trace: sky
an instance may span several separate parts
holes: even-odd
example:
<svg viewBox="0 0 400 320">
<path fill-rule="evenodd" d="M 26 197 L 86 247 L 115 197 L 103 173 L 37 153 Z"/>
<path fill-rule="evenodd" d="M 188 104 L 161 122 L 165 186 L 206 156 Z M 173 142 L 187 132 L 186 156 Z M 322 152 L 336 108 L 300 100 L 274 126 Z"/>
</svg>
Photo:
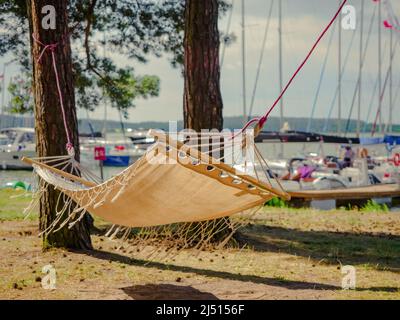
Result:
<svg viewBox="0 0 400 320">
<path fill-rule="evenodd" d="M 278 1 L 282 1 L 283 28 L 283 82 L 286 83 L 307 54 L 314 42 L 333 16 L 339 6 L 339 0 L 275 0 L 263 59 L 254 104 L 254 114 L 263 114 L 279 94 L 279 64 Z M 338 103 L 332 104 L 338 81 L 338 57 L 339 47 L 337 23 L 323 39 L 284 97 L 284 115 L 288 117 L 309 117 L 316 97 L 316 93 L 324 60 L 327 54 L 328 63 L 322 80 L 314 117 L 327 118 L 332 105 L 332 118 L 338 117 Z M 150 57 L 148 63 L 142 64 L 134 60 L 130 61 L 110 51 L 106 54 L 115 60 L 120 67 L 129 66 L 134 68 L 137 74 L 153 74 L 159 76 L 161 81 L 161 91 L 159 97 L 147 100 L 139 99 L 135 102 L 136 107 L 129 112 L 129 122 L 154 121 L 172 121 L 182 119 L 183 79 L 180 70 L 172 68 L 166 55 L 161 58 Z M 224 61 L 221 71 L 221 87 L 224 104 L 224 116 L 237 116 L 243 114 L 241 35 L 241 0 L 234 0 L 233 5 L 231 30 L 236 35 L 236 42 L 226 47 Z M 246 101 L 249 108 L 254 86 L 263 37 L 272 0 L 245 0 L 246 64 Z M 344 64 L 346 53 L 350 52 L 342 80 L 342 117 L 347 120 L 358 77 L 360 48 L 361 0 L 349 0 L 348 4 L 356 9 L 356 30 L 342 30 L 342 63 Z M 373 121 L 378 105 L 378 96 L 372 101 L 372 92 L 378 76 L 378 18 L 374 22 L 365 59 L 362 79 L 362 120 L 366 120 L 371 106 L 369 121 Z M 384 81 L 389 65 L 389 30 L 382 28 L 382 77 Z M 372 13 L 377 5 L 373 0 L 365 0 L 364 31 L 364 48 Z M 395 54 L 393 62 L 393 96 L 400 86 L 398 54 Z M 394 108 L 393 122 L 400 123 L 400 95 Z M 388 121 L 389 101 L 387 93 L 383 101 L 383 120 Z M 18 67 L 13 65 L 7 70 L 6 82 L 18 73 Z M 90 114 L 91 118 L 103 119 L 105 109 L 101 108 Z M 229 13 L 219 21 L 220 30 L 226 32 Z M 109 119 L 118 120 L 120 115 L 109 107 L 107 113 Z M 400 0 L 391 1 L 395 14 L 400 15 Z M 393 31 L 393 43 L 400 39 L 400 31 Z M 0 58 L 0 69 L 5 61 L 11 60 L 12 56 Z M 328 53 L 328 44 L 332 32 L 334 32 L 331 48 Z M 382 20 L 387 19 L 387 11 L 382 7 Z M 277 107 L 271 115 L 279 117 L 280 111 Z M 356 119 L 357 99 L 352 117 Z M 86 117 L 86 112 L 79 111 L 79 117 Z"/>
</svg>

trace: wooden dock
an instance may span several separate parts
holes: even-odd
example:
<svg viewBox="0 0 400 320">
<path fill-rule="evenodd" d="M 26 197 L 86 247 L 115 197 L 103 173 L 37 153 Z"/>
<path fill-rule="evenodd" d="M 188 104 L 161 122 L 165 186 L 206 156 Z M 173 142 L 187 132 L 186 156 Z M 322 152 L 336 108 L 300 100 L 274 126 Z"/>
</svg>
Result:
<svg viewBox="0 0 400 320">
<path fill-rule="evenodd" d="M 341 189 L 327 190 L 308 190 L 300 191 L 288 192 L 293 200 L 351 200 L 357 200 L 377 198 L 393 198 L 400 197 L 400 184 L 383 184 L 381 185 L 374 185 L 363 187 Z"/>
</svg>

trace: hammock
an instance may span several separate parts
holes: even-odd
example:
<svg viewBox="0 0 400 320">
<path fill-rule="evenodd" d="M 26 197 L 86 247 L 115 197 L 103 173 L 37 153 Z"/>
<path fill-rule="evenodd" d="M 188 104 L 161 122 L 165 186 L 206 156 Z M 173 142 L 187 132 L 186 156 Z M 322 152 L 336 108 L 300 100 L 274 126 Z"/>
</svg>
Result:
<svg viewBox="0 0 400 320">
<path fill-rule="evenodd" d="M 59 219 L 54 222 L 52 229 L 61 222 L 59 229 L 69 222 L 71 226 L 82 218 L 87 211 L 114 224 L 127 227 L 146 227 L 164 225 L 182 222 L 193 222 L 211 220 L 232 215 L 262 205 L 273 197 L 280 197 L 287 200 L 291 197 L 280 188 L 280 184 L 269 177 L 266 165 L 258 150 L 256 152 L 257 160 L 251 163 L 253 170 L 253 176 L 244 173 L 221 161 L 227 158 L 227 154 L 233 155 L 235 149 L 241 150 L 243 139 L 233 139 L 241 143 L 237 149 L 237 142 L 221 148 L 221 143 L 210 143 L 211 148 L 206 154 L 197 150 L 205 144 L 187 145 L 163 134 L 153 131 L 149 133 L 157 139 L 156 143 L 151 147 L 142 158 L 118 175 L 103 183 L 99 183 L 97 179 L 77 162 L 73 154 L 61 157 L 41 158 L 33 159 L 23 158 L 24 162 L 31 164 L 44 183 L 52 185 L 66 196 L 63 200 L 65 204 L 57 214 Z M 209 155 L 222 150 L 225 156 L 217 160 Z M 213 134 L 213 141 L 218 140 L 222 137 Z M 66 220 L 64 212 L 69 213 Z M 72 205 L 71 200 L 77 205 Z"/>
<path fill-rule="evenodd" d="M 254 135 L 248 139 L 246 129 L 255 124 L 255 135 L 259 134 L 272 112 L 291 84 L 307 62 L 321 40 L 339 15 L 347 0 L 343 0 L 335 15 L 319 36 L 307 55 L 290 79 L 276 100 L 263 116 L 249 121 L 241 131 L 238 149 L 252 148 L 257 159 L 250 161 L 254 174 L 250 175 L 245 172 L 239 172 L 233 160 L 232 166 L 221 161 L 229 155 L 235 159 L 235 142 L 228 147 L 221 145 L 221 140 L 227 138 L 222 134 L 208 134 L 207 141 L 213 140 L 213 143 L 205 143 L 207 147 L 217 146 L 205 154 L 198 150 L 205 145 L 186 145 L 167 136 L 150 132 L 158 140 L 141 159 L 120 174 L 103 183 L 76 161 L 65 115 L 65 111 L 54 52 L 59 43 L 46 45 L 40 41 L 37 35 L 32 35 L 34 43 L 43 47 L 38 60 L 49 50 L 51 54 L 67 140 L 68 156 L 31 159 L 24 158 L 23 161 L 32 165 L 35 171 L 41 177 L 39 192 L 46 192 L 48 183 L 61 191 L 59 204 L 62 208 L 57 213 L 57 218 L 43 233 L 59 230 L 67 224 L 71 227 L 85 216 L 86 212 L 96 215 L 115 224 L 127 227 L 148 227 L 172 224 L 182 222 L 200 222 L 225 217 L 256 207 L 277 196 L 289 201 L 290 197 L 284 190 L 276 179 L 270 179 L 271 172 L 261 154 L 254 143 Z M 224 151 L 224 156 L 218 159 L 212 157 L 215 151 Z M 172 164 L 166 164 L 170 160 L 177 160 Z M 228 138 L 237 142 L 236 136 Z"/>
</svg>

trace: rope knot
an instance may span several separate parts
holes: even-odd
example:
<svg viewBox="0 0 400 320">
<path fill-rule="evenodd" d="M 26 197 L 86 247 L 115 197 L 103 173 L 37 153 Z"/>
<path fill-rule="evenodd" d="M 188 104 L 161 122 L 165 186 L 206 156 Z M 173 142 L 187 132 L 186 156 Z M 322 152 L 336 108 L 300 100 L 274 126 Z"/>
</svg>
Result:
<svg viewBox="0 0 400 320">
<path fill-rule="evenodd" d="M 75 151 L 73 146 L 72 143 L 67 143 L 66 148 L 67 151 L 69 156 L 74 157 L 75 157 Z"/>
<path fill-rule="evenodd" d="M 263 129 L 263 127 L 265 124 L 267 120 L 267 117 L 264 116 L 260 118 L 258 122 L 258 124 L 261 130 L 262 127 Z"/>
<path fill-rule="evenodd" d="M 48 49 L 52 52 L 54 52 L 57 47 L 58 47 L 58 43 L 53 43 L 55 44 L 51 44 L 47 45 L 47 49 Z"/>
<path fill-rule="evenodd" d="M 32 37 L 36 43 L 40 44 L 43 48 L 41 52 L 37 61 L 40 62 L 41 62 L 42 59 L 45 52 L 48 50 L 52 53 L 54 53 L 57 47 L 58 47 L 58 43 L 46 44 L 42 43 L 39 39 L 37 35 L 33 34 L 32 33 Z"/>
</svg>

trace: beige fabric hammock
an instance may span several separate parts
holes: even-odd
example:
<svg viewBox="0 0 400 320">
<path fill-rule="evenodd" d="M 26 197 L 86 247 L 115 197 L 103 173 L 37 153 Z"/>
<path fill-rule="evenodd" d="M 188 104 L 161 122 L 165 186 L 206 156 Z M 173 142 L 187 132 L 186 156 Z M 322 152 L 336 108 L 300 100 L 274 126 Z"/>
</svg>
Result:
<svg viewBox="0 0 400 320">
<path fill-rule="evenodd" d="M 36 173 L 47 183 L 52 185 L 61 191 L 77 204 L 69 215 L 69 221 L 79 221 L 87 211 L 114 224 L 129 227 L 143 227 L 156 226 L 182 222 L 193 222 L 209 220 L 229 216 L 261 205 L 273 197 L 290 198 L 287 193 L 246 174 L 240 174 L 228 165 L 217 161 L 208 155 L 200 152 L 194 148 L 189 148 L 167 136 L 158 135 L 152 132 L 157 138 L 156 144 L 147 151 L 146 155 L 120 174 L 103 183 L 97 184 L 52 166 L 55 158 L 45 161 L 38 159 L 22 159 L 26 162 L 32 164 Z M 65 196 L 63 209 L 57 214 L 61 217 L 71 207 Z M 66 167 L 77 166 L 72 157 L 61 163 Z M 165 161 L 174 157 L 178 161 L 174 164 L 165 164 Z M 79 173 L 84 176 L 80 168 Z"/>
</svg>

